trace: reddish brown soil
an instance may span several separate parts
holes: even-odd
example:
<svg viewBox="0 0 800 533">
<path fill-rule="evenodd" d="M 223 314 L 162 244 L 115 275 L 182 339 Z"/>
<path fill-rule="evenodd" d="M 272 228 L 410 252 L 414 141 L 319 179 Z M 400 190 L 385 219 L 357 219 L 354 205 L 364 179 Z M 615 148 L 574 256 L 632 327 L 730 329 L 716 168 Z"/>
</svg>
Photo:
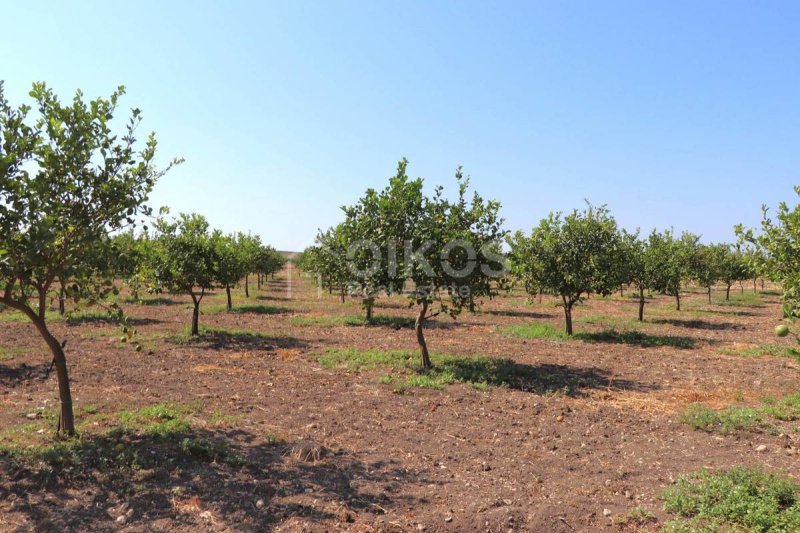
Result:
<svg viewBox="0 0 800 533">
<path fill-rule="evenodd" d="M 236 304 L 276 305 L 275 313 L 205 314 L 201 323 L 275 334 L 272 340 L 230 338 L 198 345 L 174 343 L 167 338 L 189 324 L 188 298 L 175 297 L 166 305 L 126 305 L 145 347 L 141 353 L 119 342 L 120 326 L 99 322 L 51 323 L 56 336 L 66 339 L 76 408 L 90 404 L 107 417 L 83 414 L 82 437 L 89 447 L 114 425 L 118 411 L 161 402 L 202 405 L 191 417 L 197 434 L 227 439 L 250 463 L 242 467 L 177 459 L 173 466 L 146 467 L 121 480 L 98 471 L 64 472 L 0 459 L 0 530 L 251 531 L 535 531 L 539 532 L 621 530 L 603 510 L 619 515 L 639 506 L 666 520 L 658 494 L 679 475 L 703 467 L 762 465 L 799 475 L 796 425 L 782 425 L 779 432 L 749 432 L 721 435 L 697 431 L 677 421 L 680 413 L 694 401 L 714 407 L 758 404 L 762 395 L 795 392 L 800 382 L 797 362 L 789 358 L 726 356 L 718 350 L 792 341 L 771 335 L 780 310 L 777 296 L 764 296 L 764 307 L 705 305 L 702 293 L 687 295 L 682 313 L 671 311 L 672 300 L 661 296 L 648 303 L 644 333 L 694 338 L 694 348 L 652 347 L 578 341 L 523 340 L 502 335 L 503 327 L 540 320 L 561 328 L 562 316 L 553 299 L 529 306 L 519 293 L 483 302 L 482 313 L 441 320 L 426 332 L 432 352 L 503 357 L 537 369 L 537 378 L 513 387 L 480 390 L 457 384 L 440 390 L 412 389 L 400 394 L 378 381 L 387 369 L 356 373 L 323 368 L 314 355 L 332 347 L 416 350 L 413 330 L 383 326 L 292 326 L 292 318 L 361 313 L 355 300 L 341 305 L 335 296 L 320 294 L 295 272 L 290 282 L 285 273 L 248 299 L 236 292 Z M 32 327 L 24 322 L 0 321 L 0 347 L 15 350 L 0 363 L 0 445 L 12 443 L 37 407 L 52 408 L 57 399 L 55 377 L 42 378 L 50 359 Z M 602 322 L 635 317 L 635 299 L 594 297 L 576 310 L 576 318 L 602 315 Z M 167 445 L 141 436 L 125 444 L 146 456 L 170 453 Z M 377 314 L 414 316 L 400 297 L 379 301 Z M 300 442 L 324 448 L 318 457 L 295 457 L 290 452 Z M 40 444 L 53 443 L 53 430 L 24 437 Z M 605 327 L 578 321 L 576 330 L 589 331 Z M 223 303 L 222 294 L 209 298 L 205 305 Z M 125 524 L 114 521 L 129 510 Z"/>
</svg>

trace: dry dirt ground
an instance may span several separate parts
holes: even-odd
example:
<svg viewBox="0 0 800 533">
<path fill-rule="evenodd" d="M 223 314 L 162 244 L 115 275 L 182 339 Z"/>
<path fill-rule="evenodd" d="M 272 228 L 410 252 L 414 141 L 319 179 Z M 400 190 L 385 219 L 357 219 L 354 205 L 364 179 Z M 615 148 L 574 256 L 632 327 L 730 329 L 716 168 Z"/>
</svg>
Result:
<svg viewBox="0 0 800 533">
<path fill-rule="evenodd" d="M 318 357 L 332 349 L 417 350 L 413 329 L 401 321 L 380 320 L 381 325 L 346 325 L 344 317 L 361 313 L 358 300 L 340 303 L 335 295 L 319 294 L 308 279 L 287 270 L 246 299 L 240 289 L 234 292 L 235 303 L 247 312 L 224 313 L 222 292 L 205 298 L 201 325 L 219 328 L 196 343 L 185 339 L 191 313 L 188 297 L 172 296 L 124 305 L 144 349 L 120 342 L 121 326 L 92 315 L 51 321 L 56 337 L 66 339 L 80 439 L 54 446 L 55 376 L 44 377 L 50 358 L 32 326 L 0 311 L 0 446 L 19 452 L 0 456 L 0 531 L 523 531 L 554 532 L 635 530 L 613 521 L 635 507 L 648 510 L 659 520 L 644 527 L 654 531 L 669 518 L 658 495 L 680 475 L 706 466 L 761 465 L 799 475 L 797 423 L 785 423 L 772 431 L 744 431 L 722 434 L 693 430 L 678 418 L 695 401 L 717 409 L 732 405 L 759 405 L 762 397 L 798 391 L 798 360 L 788 357 L 735 355 L 764 344 L 792 346 L 793 340 L 775 338 L 772 331 L 779 318 L 779 300 L 774 291 L 739 305 L 708 305 L 700 291 L 686 296 L 683 311 L 675 312 L 671 298 L 658 296 L 648 301 L 645 324 L 635 325 L 636 301 L 629 297 L 592 298 L 575 310 L 577 332 L 635 329 L 667 342 L 619 342 L 603 336 L 582 340 L 522 339 L 505 334 L 507 327 L 541 322 L 562 328 L 562 312 L 553 298 L 529 304 L 519 292 L 483 302 L 480 313 L 437 319 L 426 332 L 432 353 L 510 358 L 522 376 L 505 386 L 447 385 L 440 389 L 398 388 L 388 381 L 404 371 L 379 367 L 358 372 L 323 366 Z M 142 428 L 119 431 L 124 412 L 156 404 L 172 405 L 192 426 L 164 436 Z M 185 438 L 227 443 L 230 461 L 185 450 Z M 378 316 L 414 317 L 401 297 L 379 299 Z"/>
</svg>

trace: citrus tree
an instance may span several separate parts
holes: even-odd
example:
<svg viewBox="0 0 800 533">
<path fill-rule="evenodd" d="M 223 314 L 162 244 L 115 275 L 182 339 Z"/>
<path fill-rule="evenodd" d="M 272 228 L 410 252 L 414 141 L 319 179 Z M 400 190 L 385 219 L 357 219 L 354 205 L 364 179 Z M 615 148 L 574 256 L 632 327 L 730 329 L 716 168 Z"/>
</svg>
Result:
<svg viewBox="0 0 800 533">
<path fill-rule="evenodd" d="M 783 291 L 784 315 L 788 318 L 794 319 L 800 316 L 800 203 L 791 207 L 787 202 L 781 202 L 772 217 L 767 206 L 762 207 L 763 215 L 760 230 L 747 229 L 740 225 L 736 225 L 736 231 L 742 241 L 751 243 L 759 247 L 764 253 L 761 265 L 767 266 L 765 273 L 770 280 L 781 284 Z M 800 186 L 795 186 L 795 193 L 800 196 Z"/>
<path fill-rule="evenodd" d="M 156 233 L 151 242 L 151 250 L 147 257 L 147 262 L 144 266 L 146 275 L 152 285 L 151 290 L 155 292 L 168 292 L 174 294 L 186 294 L 191 297 L 193 304 L 191 335 L 199 335 L 200 306 L 206 292 L 218 286 L 219 274 L 219 260 L 218 249 L 209 230 L 209 224 L 203 216 L 195 214 L 180 214 L 178 218 L 171 221 L 161 218 L 154 224 Z"/>
<path fill-rule="evenodd" d="M 108 97 L 87 101 L 79 90 L 69 103 L 63 103 L 45 83 L 34 83 L 30 94 L 36 106 L 36 117 L 30 116 L 31 106 L 14 107 L 4 98 L 0 84 L 0 260 L 0 303 L 22 313 L 32 322 L 52 353 L 58 383 L 60 402 L 59 429 L 70 435 L 75 433 L 72 399 L 64 346 L 49 330 L 46 313 L 47 295 L 57 280 L 65 283 L 64 297 L 85 300 L 99 299 L 113 290 L 110 272 L 97 258 L 108 257 L 109 234 L 132 226 L 138 216 L 151 213 L 145 203 L 154 184 L 175 161 L 164 170 L 158 170 L 154 162 L 157 143 L 152 133 L 143 144 L 137 142 L 136 131 L 141 121 L 140 110 L 132 109 L 127 123 L 119 132 L 112 122 L 125 89 L 121 86 Z"/>
<path fill-rule="evenodd" d="M 479 297 L 490 295 L 497 285 L 492 284 L 506 275 L 505 258 L 497 252 L 497 246 L 506 236 L 499 213 L 500 203 L 494 200 L 484 200 L 476 191 L 469 197 L 469 179 L 464 177 L 460 166 L 456 172 L 458 192 L 454 200 L 446 199 L 443 187 L 437 187 L 432 197 L 415 204 L 417 209 L 412 215 L 408 215 L 409 225 L 404 228 L 407 238 L 402 261 L 398 266 L 402 278 L 411 280 L 414 288 L 409 293 L 410 301 L 417 306 L 415 329 L 423 370 L 432 366 L 424 334 L 424 325 L 429 318 L 443 313 L 455 318 L 465 309 L 474 311 Z M 402 206 L 415 205 L 412 197 L 403 197 Z"/>
<path fill-rule="evenodd" d="M 507 242 L 511 247 L 511 259 L 517 270 L 528 271 L 535 284 L 560 296 L 565 315 L 565 330 L 568 335 L 573 335 L 572 311 L 575 305 L 591 293 L 607 295 L 619 287 L 624 276 L 619 267 L 622 250 L 622 241 L 616 222 L 605 206 L 595 207 L 590 205 L 583 211 L 574 211 L 565 217 L 560 213 L 553 213 L 541 220 L 528 237 L 520 233 Z"/>
<path fill-rule="evenodd" d="M 211 236 L 211 245 L 216 256 L 216 282 L 226 290 L 226 305 L 229 312 L 233 309 L 232 303 L 231 288 L 239 284 L 249 271 L 250 266 L 247 254 L 248 250 L 235 235 L 226 235 L 216 229 Z"/>
<path fill-rule="evenodd" d="M 685 232 L 677 240 L 670 229 L 660 232 L 653 230 L 648 239 L 648 259 L 655 277 L 653 281 L 653 288 L 660 293 L 674 297 L 676 301 L 676 310 L 681 311 L 681 297 L 684 281 L 692 275 L 691 267 L 696 253 L 699 237 L 693 234 Z"/>
</svg>

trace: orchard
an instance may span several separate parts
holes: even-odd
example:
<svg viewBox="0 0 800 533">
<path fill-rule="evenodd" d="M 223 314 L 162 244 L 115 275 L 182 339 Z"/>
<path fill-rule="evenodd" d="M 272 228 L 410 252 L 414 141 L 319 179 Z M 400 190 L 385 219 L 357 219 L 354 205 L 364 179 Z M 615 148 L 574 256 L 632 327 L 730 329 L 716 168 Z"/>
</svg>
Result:
<svg viewBox="0 0 800 533">
<path fill-rule="evenodd" d="M 129 525 L 137 530 L 520 530 L 543 531 L 647 530 L 721 523 L 733 530 L 798 531 L 798 484 L 749 467 L 765 464 L 797 477 L 799 401 L 797 393 L 800 350 L 795 322 L 800 314 L 800 204 L 782 203 L 756 228 L 736 226 L 730 242 L 708 242 L 701 234 L 669 228 L 622 228 L 610 206 L 587 203 L 572 211 L 534 212 L 524 229 L 508 226 L 496 191 L 476 188 L 461 166 L 441 182 L 412 176 L 406 158 L 381 185 L 353 198 L 304 251 L 277 251 L 271 235 L 216 229 L 210 217 L 149 206 L 152 191 L 181 158 L 157 166 L 155 134 L 138 139 L 141 110 L 119 111 L 125 88 L 89 101 L 79 90 L 67 105 L 45 83 L 35 83 L 28 103 L 10 103 L 0 94 L 0 403 L 0 529 L 12 523 L 20 530 L 104 530 Z M 761 529 L 733 510 L 758 508 Z M 718 498 L 705 507 L 699 504 L 706 490 Z M 716 500 L 746 493 L 727 508 Z"/>
</svg>

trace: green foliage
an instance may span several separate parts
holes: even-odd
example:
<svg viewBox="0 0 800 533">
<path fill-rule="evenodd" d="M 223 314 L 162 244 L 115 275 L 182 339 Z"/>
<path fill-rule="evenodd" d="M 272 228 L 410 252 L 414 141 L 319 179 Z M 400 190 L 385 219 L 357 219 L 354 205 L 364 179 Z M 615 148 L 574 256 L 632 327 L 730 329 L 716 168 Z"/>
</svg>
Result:
<svg viewBox="0 0 800 533">
<path fill-rule="evenodd" d="M 762 206 L 763 217 L 759 233 L 751 229 L 746 229 L 741 225 L 736 226 L 736 231 L 742 242 L 750 243 L 756 249 L 749 258 L 751 262 L 756 265 L 755 270 L 760 272 L 771 280 L 780 283 L 783 289 L 784 313 L 786 317 L 796 319 L 800 314 L 800 203 L 790 208 L 786 202 L 781 202 L 776 211 L 774 220 L 770 217 L 768 207 Z M 795 192 L 800 196 L 800 186 L 795 186 Z"/>
<path fill-rule="evenodd" d="M 751 430 L 765 427 L 762 415 L 757 410 L 746 407 L 729 407 L 720 411 L 716 411 L 695 402 L 682 414 L 680 420 L 694 429 L 725 434 L 740 430 Z"/>
<path fill-rule="evenodd" d="M 800 484 L 790 479 L 758 469 L 736 467 L 729 470 L 701 470 L 678 479 L 676 485 L 665 490 L 662 495 L 665 510 L 677 514 L 680 518 L 666 528 L 670 531 L 690 531 L 681 527 L 691 526 L 693 531 L 731 531 L 736 530 L 783 533 L 800 531 Z M 693 519 L 694 523 L 686 522 Z M 693 529 L 698 526 L 703 529 Z"/>
<path fill-rule="evenodd" d="M 191 296 L 194 306 L 192 325 L 192 334 L 198 334 L 200 304 L 206 292 L 219 284 L 219 248 L 209 232 L 209 224 L 203 216 L 195 214 L 180 214 L 178 218 L 171 222 L 162 218 L 158 219 L 155 225 L 157 233 L 148 243 L 149 250 L 145 271 L 154 292 L 164 291 L 175 294 L 187 294 Z"/>
<path fill-rule="evenodd" d="M 595 208 L 590 206 L 582 212 L 576 211 L 564 217 L 559 213 L 552 213 L 533 229 L 529 237 L 518 231 L 508 242 L 511 247 L 511 259 L 513 272 L 524 280 L 527 290 L 544 290 L 561 296 L 566 315 L 566 334 L 573 334 L 571 312 L 574 305 L 591 293 L 606 295 L 617 289 L 624 280 L 625 275 L 621 270 L 620 251 L 622 240 L 615 221 L 605 206 Z"/>
<path fill-rule="evenodd" d="M 91 303 L 118 291 L 113 285 L 114 249 L 110 234 L 133 226 L 138 216 L 151 214 L 145 203 L 154 184 L 165 173 L 154 166 L 157 142 L 153 134 L 140 146 L 134 134 L 141 121 L 141 111 L 135 108 L 121 134 L 112 128 L 119 97 L 125 93 L 121 86 L 107 99 L 99 98 L 86 102 L 80 90 L 66 106 L 44 82 L 34 83 L 30 95 L 35 101 L 38 117 L 28 122 L 29 106 L 12 107 L 5 98 L 0 84 L 0 279 L 0 303 L 22 312 L 34 322 L 53 353 L 62 408 L 60 425 L 68 435 L 74 433 L 72 401 L 65 355 L 61 346 L 46 327 L 46 298 L 57 280 L 61 297 Z"/>
<path fill-rule="evenodd" d="M 190 428 L 190 424 L 186 416 L 194 410 L 190 407 L 166 403 L 155 404 L 134 410 L 126 410 L 119 413 L 119 419 L 122 426 L 125 430 L 164 437 L 186 433 Z"/>
<path fill-rule="evenodd" d="M 684 232 L 680 239 L 676 239 L 669 229 L 661 233 L 654 230 L 649 236 L 646 261 L 648 262 L 650 270 L 654 275 L 652 288 L 661 293 L 676 297 L 678 311 L 680 308 L 680 297 L 684 280 L 692 275 L 692 265 L 696 264 L 697 247 L 699 238 L 695 235 Z"/>
</svg>

